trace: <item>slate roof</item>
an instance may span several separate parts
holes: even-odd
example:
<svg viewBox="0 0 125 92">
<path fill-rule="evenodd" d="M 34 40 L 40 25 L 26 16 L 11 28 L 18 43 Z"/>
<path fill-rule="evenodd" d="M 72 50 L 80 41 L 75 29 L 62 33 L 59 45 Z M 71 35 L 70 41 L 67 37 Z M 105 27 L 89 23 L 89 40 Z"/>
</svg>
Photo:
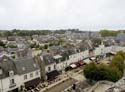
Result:
<svg viewBox="0 0 125 92">
<path fill-rule="evenodd" d="M 45 65 L 49 65 L 55 63 L 55 61 L 53 57 L 54 56 L 48 55 L 43 55 L 43 60 L 45 64 Z"/>
<path fill-rule="evenodd" d="M 6 55 L 2 55 L 1 57 L 0 55 L 0 68 L 1 68 L 3 72 L 1 76 L 0 74 L 0 80 L 2 78 L 9 77 L 9 71 L 14 71 L 14 75 L 15 74 L 17 73 L 16 66 L 13 60 L 7 56 Z"/>
<path fill-rule="evenodd" d="M 26 58 L 21 58 L 15 61 L 15 63 L 17 70 L 18 75 L 19 74 L 23 74 L 28 73 L 34 71 L 39 70 L 39 68 L 38 64 L 35 63 L 33 58 L 31 57 L 24 57 Z"/>
</svg>

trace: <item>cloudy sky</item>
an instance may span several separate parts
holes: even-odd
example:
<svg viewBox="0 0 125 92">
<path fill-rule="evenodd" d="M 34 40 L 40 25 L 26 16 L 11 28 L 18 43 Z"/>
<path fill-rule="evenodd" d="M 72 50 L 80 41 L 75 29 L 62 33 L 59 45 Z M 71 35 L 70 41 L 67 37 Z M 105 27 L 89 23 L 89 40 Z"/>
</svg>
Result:
<svg viewBox="0 0 125 92">
<path fill-rule="evenodd" d="M 78 28 L 84 30 L 90 30 L 109 29 L 124 29 L 125 27 L 125 0 L 0 0 L 0 29 L 46 29 L 61 29 L 74 28 Z"/>
</svg>

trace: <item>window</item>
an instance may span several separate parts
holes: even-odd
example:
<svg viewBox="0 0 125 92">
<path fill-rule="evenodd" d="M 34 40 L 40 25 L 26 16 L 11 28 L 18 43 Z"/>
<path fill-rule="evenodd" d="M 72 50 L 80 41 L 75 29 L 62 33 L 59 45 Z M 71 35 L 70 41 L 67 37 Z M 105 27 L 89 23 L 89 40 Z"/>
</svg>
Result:
<svg viewBox="0 0 125 92">
<path fill-rule="evenodd" d="M 11 52 L 11 54 L 15 54 L 15 52 Z"/>
<path fill-rule="evenodd" d="M 31 79 L 33 77 L 33 73 L 31 73 L 30 75 Z"/>
<path fill-rule="evenodd" d="M 51 71 L 51 67 L 48 67 L 48 71 Z"/>
<path fill-rule="evenodd" d="M 56 65 L 54 65 L 54 69 L 56 69 Z"/>
<path fill-rule="evenodd" d="M 11 78 L 10 83 L 11 85 L 15 83 L 13 78 L 12 80 Z"/>
<path fill-rule="evenodd" d="M 39 71 L 36 71 L 36 75 L 39 75 Z"/>
<path fill-rule="evenodd" d="M 10 83 L 9 88 L 15 87 L 16 85 L 16 84 L 13 78 L 11 80 L 10 78 Z"/>
<path fill-rule="evenodd" d="M 27 78 L 27 75 L 24 75 L 24 80 L 28 79 Z"/>
<path fill-rule="evenodd" d="M 13 71 L 9 71 L 9 75 L 10 77 L 14 76 L 14 72 Z"/>
<path fill-rule="evenodd" d="M 22 70 L 25 71 L 26 70 L 25 67 L 22 67 Z"/>
<path fill-rule="evenodd" d="M 34 62 L 33 66 L 36 68 L 36 64 Z"/>
</svg>

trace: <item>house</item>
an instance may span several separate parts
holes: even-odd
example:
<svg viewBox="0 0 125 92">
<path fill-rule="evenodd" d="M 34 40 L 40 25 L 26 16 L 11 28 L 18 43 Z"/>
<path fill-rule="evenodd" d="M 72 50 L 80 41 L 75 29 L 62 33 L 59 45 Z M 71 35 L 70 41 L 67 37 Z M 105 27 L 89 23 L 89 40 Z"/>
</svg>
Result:
<svg viewBox="0 0 125 92">
<path fill-rule="evenodd" d="M 65 71 L 65 69 L 68 65 L 68 57 L 66 53 L 64 53 L 60 55 L 58 54 L 54 56 L 53 57 L 56 63 L 56 69 L 60 72 L 64 73 Z"/>
<path fill-rule="evenodd" d="M 38 60 L 38 64 L 40 65 L 41 71 L 41 77 L 43 77 L 43 80 L 49 80 L 50 81 L 56 78 L 57 75 L 58 77 L 59 73 L 56 68 L 56 63 L 52 55 L 48 54 L 45 55 L 41 55 L 39 56 L 40 58 L 39 59 L 41 60 L 36 59 Z"/>
<path fill-rule="evenodd" d="M 26 88 L 32 87 L 38 85 L 40 81 L 40 77 L 41 79 L 40 74 L 40 70 L 39 65 L 35 63 L 34 59 L 31 57 L 26 57 L 24 58 L 20 58 L 15 61 L 15 64 L 17 68 L 17 72 L 20 77 L 20 80 L 23 82 L 20 84 L 24 84 Z"/>
<path fill-rule="evenodd" d="M 10 91 L 15 92 L 21 92 L 18 90 L 20 90 L 25 87 L 26 88 L 32 87 L 39 84 L 40 80 L 40 70 L 39 66 L 35 63 L 32 57 L 28 57 L 22 58 L 15 60 L 14 60 L 10 57 L 7 55 L 1 55 L 0 58 L 0 79 L 1 83 L 0 84 L 0 88 L 1 92 L 6 92 Z"/>
<path fill-rule="evenodd" d="M 121 46 L 125 46 L 125 34 L 123 33 L 119 33 L 121 34 L 118 34 L 116 38 L 120 43 Z"/>
</svg>

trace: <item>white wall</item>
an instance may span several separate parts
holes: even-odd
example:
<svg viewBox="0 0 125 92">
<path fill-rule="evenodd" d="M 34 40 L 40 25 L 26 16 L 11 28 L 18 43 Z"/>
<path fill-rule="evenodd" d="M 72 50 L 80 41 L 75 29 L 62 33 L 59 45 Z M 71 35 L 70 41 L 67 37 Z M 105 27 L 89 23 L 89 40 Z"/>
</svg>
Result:
<svg viewBox="0 0 125 92">
<path fill-rule="evenodd" d="M 105 47 L 104 49 L 104 53 L 107 53 L 111 51 L 112 50 L 112 46 L 108 47 Z"/>
<path fill-rule="evenodd" d="M 89 50 L 84 50 L 86 51 L 82 52 L 83 53 L 83 57 L 86 58 L 89 56 Z"/>
<path fill-rule="evenodd" d="M 2 88 L 3 85 L 3 92 L 6 92 L 12 90 L 21 86 L 20 81 L 20 77 L 17 75 L 15 75 L 14 78 L 14 80 L 16 84 L 16 86 L 12 88 L 9 88 L 10 84 L 10 78 L 9 77 L 4 79 L 2 79 L 2 86 L 1 85 L 1 81 L 0 84 L 0 88 Z M 1 92 L 2 92 L 2 91 L 1 90 Z"/>
<path fill-rule="evenodd" d="M 66 61 L 59 63 L 56 65 L 56 69 L 59 71 L 63 70 L 65 66 L 64 63 Z"/>
<path fill-rule="evenodd" d="M 24 75 L 26 74 L 20 75 L 16 75 L 13 77 L 16 84 L 16 86 L 11 88 L 9 88 L 10 84 L 10 78 L 8 77 L 4 79 L 2 79 L 3 91 L 4 92 L 5 92 L 18 88 L 22 85 L 24 85 L 25 82 L 38 78 L 40 78 L 40 71 L 41 70 L 37 70 L 39 73 L 38 75 L 36 75 L 36 71 L 28 73 L 27 74 L 27 80 L 24 80 Z M 32 78 L 30 77 L 30 73 L 33 73 L 34 76 Z M 1 83 L 1 79 L 0 82 L 0 88 L 2 88 Z M 1 90 L 0 92 L 2 92 Z"/>
<path fill-rule="evenodd" d="M 117 47 L 116 51 L 124 51 L 125 53 L 125 47 L 123 47 L 117 46 L 116 49 Z"/>
<path fill-rule="evenodd" d="M 55 63 L 45 66 L 45 72 L 47 72 L 45 73 L 50 72 L 54 70 L 55 70 L 54 67 L 55 64 L 56 66 L 56 63 Z M 52 70 L 48 71 L 48 67 L 51 67 L 51 69 Z"/>
<path fill-rule="evenodd" d="M 21 82 L 20 80 L 21 84 L 22 84 L 26 82 L 30 81 L 34 79 L 42 77 L 40 76 L 40 70 L 37 70 L 36 71 L 31 72 L 21 75 L 20 78 Z M 27 79 L 24 80 L 24 76 L 27 75 Z M 33 77 L 30 77 L 30 74 L 33 73 Z M 38 71 L 39 73 L 37 76 L 36 73 Z"/>
</svg>

